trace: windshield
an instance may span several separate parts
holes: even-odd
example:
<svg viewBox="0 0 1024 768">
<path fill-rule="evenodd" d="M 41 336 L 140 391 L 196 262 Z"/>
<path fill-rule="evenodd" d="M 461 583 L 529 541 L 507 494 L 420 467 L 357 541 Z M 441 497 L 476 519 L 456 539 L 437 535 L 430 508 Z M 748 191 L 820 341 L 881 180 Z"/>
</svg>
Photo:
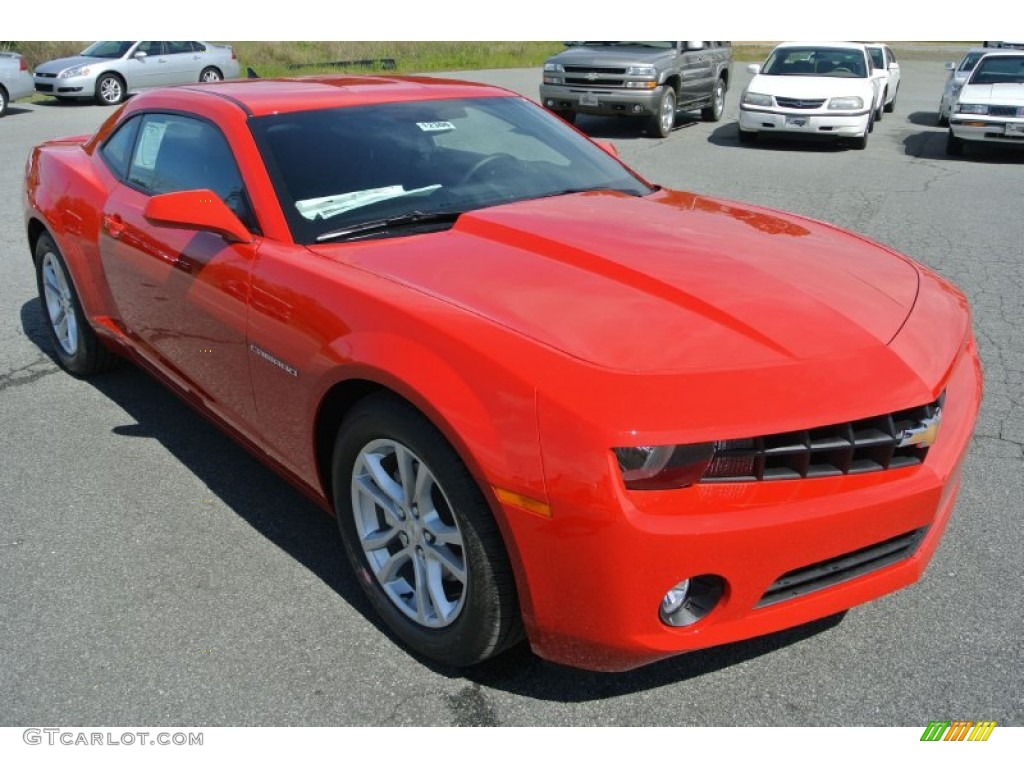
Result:
<svg viewBox="0 0 1024 768">
<path fill-rule="evenodd" d="M 805 76 L 856 77 L 863 78 L 868 76 L 865 54 L 861 50 L 851 49 L 806 47 L 785 47 L 772 52 L 761 70 L 763 74 L 778 76 Z"/>
<path fill-rule="evenodd" d="M 1024 55 L 1020 56 L 987 56 L 981 59 L 970 78 L 970 84 L 995 84 L 1012 83 L 1019 84 L 1024 83 Z"/>
<path fill-rule="evenodd" d="M 80 55 L 108 59 L 118 59 L 123 57 L 128 51 L 134 43 L 134 41 L 98 41 L 89 46 Z"/>
<path fill-rule="evenodd" d="M 296 241 L 307 244 L 330 238 L 336 233 L 362 229 L 361 225 L 394 218 L 440 221 L 443 217 L 432 214 L 455 213 L 526 199 L 600 189 L 641 196 L 652 190 L 623 166 L 550 113 L 522 98 L 501 97 L 380 104 L 269 115 L 249 121 Z"/>
</svg>

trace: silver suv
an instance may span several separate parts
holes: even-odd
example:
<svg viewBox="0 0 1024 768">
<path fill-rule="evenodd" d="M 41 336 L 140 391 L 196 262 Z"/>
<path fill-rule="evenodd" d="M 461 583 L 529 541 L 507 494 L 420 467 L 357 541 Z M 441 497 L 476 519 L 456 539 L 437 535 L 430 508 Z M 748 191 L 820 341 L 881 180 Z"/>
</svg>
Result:
<svg viewBox="0 0 1024 768">
<path fill-rule="evenodd" d="M 654 136 L 665 138 L 674 127 L 677 112 L 700 109 L 703 120 L 716 122 L 723 116 L 725 95 L 730 83 L 731 43 L 727 41 L 654 42 L 650 41 L 580 41 L 566 44 L 568 49 L 545 62 L 540 94 L 541 104 L 571 123 L 578 114 L 643 117 L 647 119 L 648 132 Z"/>
</svg>

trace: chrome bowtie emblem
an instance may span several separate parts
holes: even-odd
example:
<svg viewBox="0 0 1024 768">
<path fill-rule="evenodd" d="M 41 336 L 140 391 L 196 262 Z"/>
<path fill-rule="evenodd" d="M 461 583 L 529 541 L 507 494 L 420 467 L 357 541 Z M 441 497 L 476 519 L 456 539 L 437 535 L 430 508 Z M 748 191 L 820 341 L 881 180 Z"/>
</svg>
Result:
<svg viewBox="0 0 1024 768">
<path fill-rule="evenodd" d="M 942 418 L 941 408 L 936 408 L 933 416 L 923 419 L 915 425 L 902 430 L 899 436 L 898 447 L 917 446 L 923 448 L 927 448 L 935 442 Z"/>
</svg>

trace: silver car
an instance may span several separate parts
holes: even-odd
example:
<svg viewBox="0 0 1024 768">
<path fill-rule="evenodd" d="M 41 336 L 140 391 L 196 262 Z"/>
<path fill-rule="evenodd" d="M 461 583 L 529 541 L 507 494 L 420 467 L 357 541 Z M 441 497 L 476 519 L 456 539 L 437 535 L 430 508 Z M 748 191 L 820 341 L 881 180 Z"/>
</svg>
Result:
<svg viewBox="0 0 1024 768">
<path fill-rule="evenodd" d="M 113 105 L 122 102 L 129 93 L 146 88 L 237 78 L 241 67 L 231 46 L 194 41 L 98 41 L 86 48 L 79 56 L 49 61 L 37 67 L 34 73 L 35 91 L 54 95 L 58 100 L 89 99 L 103 105 Z"/>
<path fill-rule="evenodd" d="M 5 115 L 10 102 L 31 95 L 33 91 L 33 81 L 28 69 L 26 61 L 20 54 L 11 52 L 0 52 L 0 116 Z"/>
<path fill-rule="evenodd" d="M 945 67 L 950 73 L 940 100 L 937 123 L 942 126 L 948 126 L 950 117 L 960 91 L 972 72 L 979 59 L 985 54 L 992 51 L 991 47 L 981 47 L 969 49 L 958 62 L 948 62 Z"/>
</svg>

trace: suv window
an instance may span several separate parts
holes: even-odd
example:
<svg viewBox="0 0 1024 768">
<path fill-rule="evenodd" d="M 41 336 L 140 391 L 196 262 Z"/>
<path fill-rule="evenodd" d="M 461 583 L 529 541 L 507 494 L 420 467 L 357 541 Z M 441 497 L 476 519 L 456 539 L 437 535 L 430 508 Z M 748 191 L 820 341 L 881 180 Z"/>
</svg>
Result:
<svg viewBox="0 0 1024 768">
<path fill-rule="evenodd" d="M 146 194 L 157 194 L 198 189 L 210 189 L 220 197 L 250 229 L 255 229 L 255 218 L 248 203 L 239 171 L 226 140 L 217 128 L 203 120 L 173 114 L 146 114 L 139 120 L 131 121 L 141 123 L 135 144 L 127 179 L 128 183 Z"/>
</svg>

